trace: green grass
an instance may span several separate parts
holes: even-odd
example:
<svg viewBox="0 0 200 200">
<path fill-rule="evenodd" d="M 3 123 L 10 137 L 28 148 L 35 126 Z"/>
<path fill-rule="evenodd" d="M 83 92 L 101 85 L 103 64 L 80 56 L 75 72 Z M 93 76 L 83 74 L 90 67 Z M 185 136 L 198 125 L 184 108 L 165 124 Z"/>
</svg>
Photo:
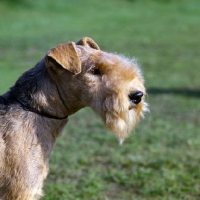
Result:
<svg viewBox="0 0 200 200">
<path fill-rule="evenodd" d="M 56 0 L 30 1 L 20 0 L 16 1 L 2 0 L 0 4 L 0 91 L 4 94 L 22 72 L 36 64 L 45 54 L 48 49 L 60 43 L 70 41 L 76 41 L 85 36 L 91 36 L 103 50 L 121 53 L 131 57 L 137 57 L 145 77 L 148 94 L 147 100 L 150 105 L 150 112 L 134 132 L 125 142 L 123 146 L 119 146 L 115 137 L 106 130 L 99 118 L 89 109 L 83 109 L 71 117 L 64 133 L 58 140 L 50 160 L 50 174 L 45 182 L 44 189 L 46 195 L 43 200 L 144 200 L 178 200 L 182 199 L 193 200 L 200 199 L 200 133 L 199 129 L 200 121 L 200 55 L 200 0 L 194 0 L 111 0 L 107 1 L 95 0 Z"/>
</svg>

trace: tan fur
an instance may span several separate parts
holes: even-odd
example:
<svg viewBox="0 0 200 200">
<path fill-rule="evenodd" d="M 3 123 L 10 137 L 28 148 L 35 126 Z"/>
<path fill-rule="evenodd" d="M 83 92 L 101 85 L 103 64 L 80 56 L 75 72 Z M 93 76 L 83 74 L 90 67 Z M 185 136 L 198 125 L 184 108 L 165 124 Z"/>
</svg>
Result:
<svg viewBox="0 0 200 200">
<path fill-rule="evenodd" d="M 121 56 L 101 51 L 96 43 L 91 39 L 86 37 L 76 43 L 71 42 L 66 44 L 62 44 L 50 50 L 42 60 L 33 68 L 21 76 L 13 87 L 7 93 L 0 97 L 0 184 L 0 200 L 38 200 L 42 195 L 42 190 L 43 182 L 47 175 L 48 171 L 48 163 L 50 155 L 55 143 L 56 139 L 69 120 L 64 117 L 70 115 L 87 106 L 91 107 L 102 119 L 106 127 L 112 131 L 118 138 L 122 140 L 127 137 L 139 121 L 140 117 L 147 108 L 143 96 L 140 103 L 135 104 L 130 100 L 129 95 L 134 92 L 141 91 L 145 96 L 144 82 L 139 68 L 136 62 Z M 54 119 L 54 115 L 56 117 L 61 119 Z M 32 109 L 27 110 L 27 107 Z M 47 115 L 53 116 L 52 118 Z"/>
</svg>

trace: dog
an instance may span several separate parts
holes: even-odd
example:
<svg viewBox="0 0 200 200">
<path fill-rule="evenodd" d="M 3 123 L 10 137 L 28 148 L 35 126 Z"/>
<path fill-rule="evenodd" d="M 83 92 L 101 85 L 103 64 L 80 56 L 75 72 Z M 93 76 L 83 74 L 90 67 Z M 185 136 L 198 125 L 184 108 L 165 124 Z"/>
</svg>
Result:
<svg viewBox="0 0 200 200">
<path fill-rule="evenodd" d="M 68 121 L 68 117 L 83 108 L 88 106 L 92 108 L 101 118 L 106 127 L 118 137 L 121 142 L 126 138 L 137 124 L 140 118 L 147 109 L 147 104 L 145 101 L 146 90 L 145 92 L 144 81 L 140 69 L 135 60 L 126 58 L 122 56 L 101 51 L 99 47 L 91 38 L 85 37 L 76 43 L 72 42 L 61 44 L 49 50 L 43 59 L 32 68 L 26 72 L 18 79 L 13 87 L 7 92 L 0 97 L 0 200 L 38 200 L 42 195 L 43 182 L 47 175 L 48 171 L 48 163 L 51 152 L 55 144 L 56 139 L 62 131 Z"/>
</svg>

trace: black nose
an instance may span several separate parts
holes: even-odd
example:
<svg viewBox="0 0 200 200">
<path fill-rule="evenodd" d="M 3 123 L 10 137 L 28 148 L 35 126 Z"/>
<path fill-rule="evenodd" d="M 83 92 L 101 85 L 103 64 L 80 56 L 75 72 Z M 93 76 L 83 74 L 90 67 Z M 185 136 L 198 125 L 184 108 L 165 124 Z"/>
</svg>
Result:
<svg viewBox="0 0 200 200">
<path fill-rule="evenodd" d="M 129 95 L 129 99 L 135 104 L 136 104 L 140 103 L 143 95 L 143 92 L 139 91 L 132 93 Z"/>
</svg>

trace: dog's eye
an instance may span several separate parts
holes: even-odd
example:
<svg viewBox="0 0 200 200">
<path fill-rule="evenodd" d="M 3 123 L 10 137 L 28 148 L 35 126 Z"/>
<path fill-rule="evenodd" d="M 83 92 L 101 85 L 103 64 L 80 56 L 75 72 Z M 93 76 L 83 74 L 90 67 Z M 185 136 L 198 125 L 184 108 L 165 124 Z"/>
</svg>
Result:
<svg viewBox="0 0 200 200">
<path fill-rule="evenodd" d="M 97 68 L 93 68 L 89 70 L 89 73 L 93 75 L 101 75 L 101 71 Z"/>
</svg>

